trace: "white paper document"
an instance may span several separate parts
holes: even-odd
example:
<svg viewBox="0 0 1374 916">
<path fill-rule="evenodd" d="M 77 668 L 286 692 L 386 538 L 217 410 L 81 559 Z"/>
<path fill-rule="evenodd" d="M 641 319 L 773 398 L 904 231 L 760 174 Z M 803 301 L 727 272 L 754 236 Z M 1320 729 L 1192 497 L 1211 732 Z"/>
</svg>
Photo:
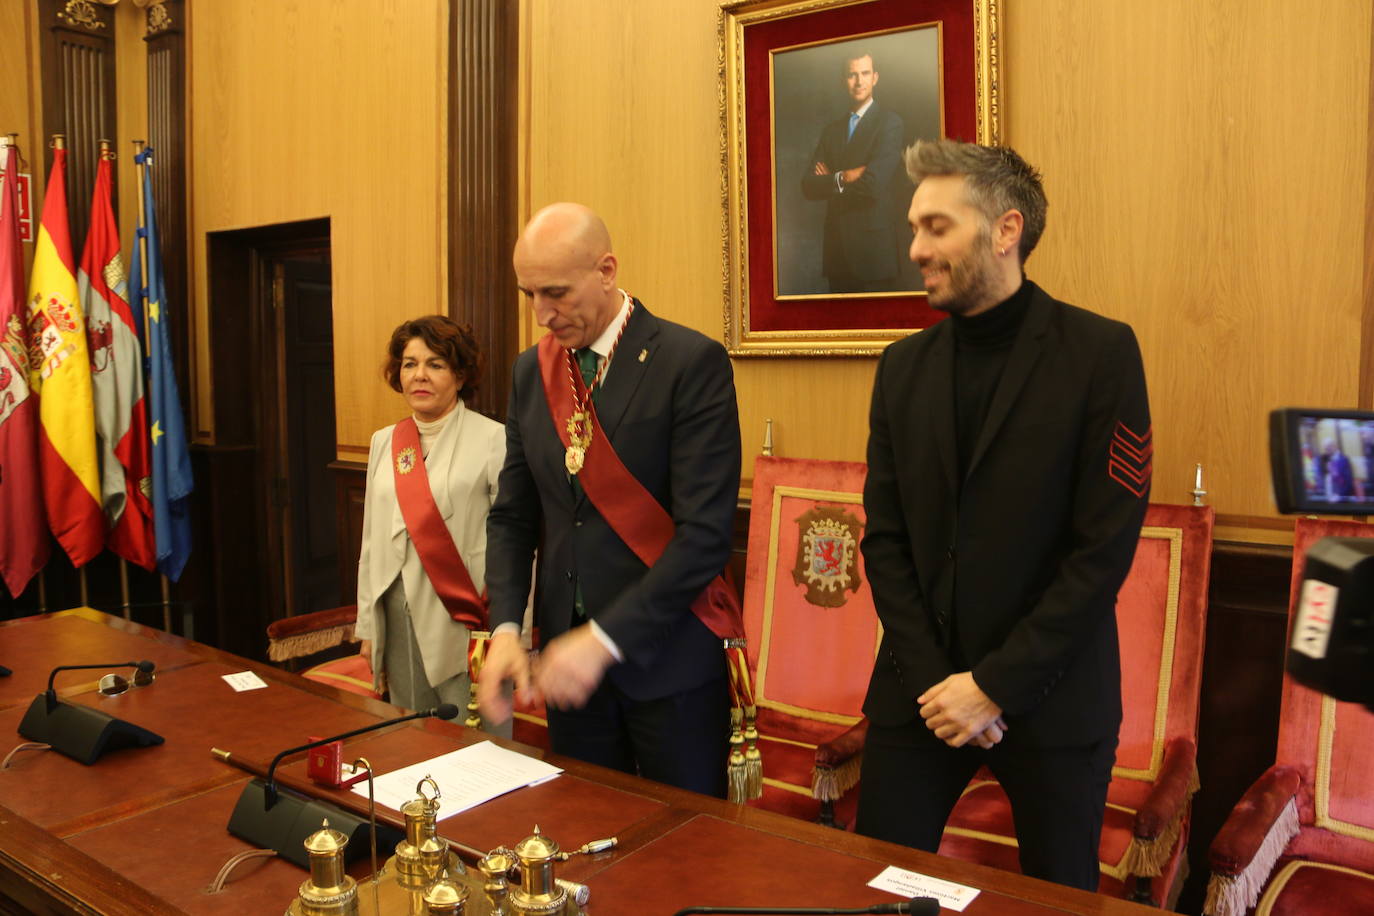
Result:
<svg viewBox="0 0 1374 916">
<path fill-rule="evenodd" d="M 500 747 L 489 741 L 484 741 L 383 775 L 375 779 L 376 803 L 399 811 L 403 805 L 417 797 L 416 785 L 427 776 L 432 777 L 441 790 L 437 819 L 442 820 L 516 789 L 540 783 L 557 776 L 562 770 L 544 762 Z M 365 781 L 353 787 L 353 792 L 367 798 L 368 787 Z"/>
<path fill-rule="evenodd" d="M 245 671 L 221 676 L 236 692 L 265 688 L 269 686 L 258 675 L 251 671 Z"/>
<path fill-rule="evenodd" d="M 941 907 L 960 912 L 981 892 L 977 889 L 895 867 L 889 866 L 869 883 L 870 887 L 889 892 L 905 898 L 918 897 L 933 897 L 939 900 Z"/>
</svg>

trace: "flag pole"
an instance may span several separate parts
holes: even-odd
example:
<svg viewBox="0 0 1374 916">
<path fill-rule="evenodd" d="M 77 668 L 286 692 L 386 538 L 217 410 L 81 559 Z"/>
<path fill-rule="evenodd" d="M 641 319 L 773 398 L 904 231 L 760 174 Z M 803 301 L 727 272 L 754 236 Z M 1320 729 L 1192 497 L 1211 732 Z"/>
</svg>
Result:
<svg viewBox="0 0 1374 916">
<path fill-rule="evenodd" d="M 139 253 L 141 271 L 140 280 L 143 284 L 147 283 L 147 253 L 146 237 L 140 244 L 136 231 L 140 229 L 146 232 L 145 216 L 143 171 L 146 167 L 139 159 L 145 145 L 144 140 L 134 140 L 136 181 L 138 210 L 136 221 L 136 229 L 135 244 Z M 150 329 L 148 323 L 149 319 L 146 307 L 140 309 L 142 313 L 144 340 L 146 346 L 151 346 Z M 132 294 L 142 298 L 142 290 L 134 290 Z"/>
<path fill-rule="evenodd" d="M 163 626 L 164 632 L 172 633 L 171 618 L 170 581 L 164 573 L 161 577 L 162 604 L 163 620 Z"/>
<path fill-rule="evenodd" d="M 47 602 L 45 577 L 46 569 L 46 565 L 38 571 L 39 601 L 39 606 L 38 610 L 40 614 L 47 613 Z"/>
<path fill-rule="evenodd" d="M 144 173 L 147 164 L 139 161 L 146 144 L 144 140 L 134 140 L 138 207 L 137 225 L 147 233 L 144 186 Z M 164 573 L 161 580 L 163 627 L 164 631 L 171 633 L 171 615 L 170 582 Z M 140 244 L 136 238 L 140 260 L 140 279 L 145 285 L 148 281 L 147 255 L 148 241 L 146 235 Z M 152 338 L 148 310 L 145 306 L 142 311 L 144 339 L 148 346 L 152 347 Z M 143 290 L 137 290 L 134 294 L 142 298 Z"/>
<path fill-rule="evenodd" d="M 122 615 L 125 620 L 131 620 L 131 610 L 128 577 L 127 561 L 121 557 L 119 563 L 121 595 L 121 607 Z"/>
</svg>

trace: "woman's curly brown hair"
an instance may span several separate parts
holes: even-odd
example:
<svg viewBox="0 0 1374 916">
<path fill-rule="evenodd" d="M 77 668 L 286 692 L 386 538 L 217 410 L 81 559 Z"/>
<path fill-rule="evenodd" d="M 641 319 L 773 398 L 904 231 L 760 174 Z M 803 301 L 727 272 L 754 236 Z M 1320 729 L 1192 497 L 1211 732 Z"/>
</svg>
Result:
<svg viewBox="0 0 1374 916">
<path fill-rule="evenodd" d="M 480 385 L 485 361 L 470 326 L 460 324 L 445 316 L 431 315 L 402 322 L 393 332 L 387 347 L 387 358 L 383 365 L 383 376 L 393 390 L 401 393 L 400 371 L 404 350 L 411 339 L 420 338 L 431 351 L 445 360 L 453 371 L 463 373 L 464 379 L 459 395 L 464 401 L 470 403 Z"/>
</svg>

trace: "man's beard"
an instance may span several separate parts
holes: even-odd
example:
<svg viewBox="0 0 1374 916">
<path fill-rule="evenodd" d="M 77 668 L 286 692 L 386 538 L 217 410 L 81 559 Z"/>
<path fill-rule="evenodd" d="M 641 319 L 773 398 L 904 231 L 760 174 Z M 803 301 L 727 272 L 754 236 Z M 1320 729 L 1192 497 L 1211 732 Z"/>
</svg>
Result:
<svg viewBox="0 0 1374 916">
<path fill-rule="evenodd" d="M 949 272 L 944 291 L 937 296 L 933 293 L 927 293 L 930 307 L 955 315 L 961 315 L 987 302 L 993 295 L 996 276 L 990 231 L 978 232 L 970 251 L 957 261 L 940 264 Z"/>
</svg>

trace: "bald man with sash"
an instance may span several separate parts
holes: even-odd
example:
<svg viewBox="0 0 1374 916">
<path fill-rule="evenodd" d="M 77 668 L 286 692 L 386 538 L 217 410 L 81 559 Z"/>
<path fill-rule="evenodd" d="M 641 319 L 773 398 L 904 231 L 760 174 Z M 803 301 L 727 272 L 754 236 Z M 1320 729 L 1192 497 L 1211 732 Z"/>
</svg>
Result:
<svg viewBox="0 0 1374 916">
<path fill-rule="evenodd" d="M 723 635 L 739 631 L 738 611 L 710 598 L 729 556 L 741 461 L 737 406 L 730 360 L 719 342 L 656 316 L 617 285 L 618 263 L 605 225 L 589 208 L 574 204 L 555 204 L 535 214 L 515 246 L 513 261 L 518 283 L 548 335 L 516 360 L 506 429 L 507 453 L 488 523 L 487 581 L 493 635 L 478 690 L 485 717 L 500 723 L 512 713 L 511 684 L 516 702 L 546 701 L 553 751 L 706 794 L 725 795 L 730 703 Z M 536 547 L 539 551 L 536 621 L 542 650 L 532 664 L 518 636 Z"/>
</svg>

